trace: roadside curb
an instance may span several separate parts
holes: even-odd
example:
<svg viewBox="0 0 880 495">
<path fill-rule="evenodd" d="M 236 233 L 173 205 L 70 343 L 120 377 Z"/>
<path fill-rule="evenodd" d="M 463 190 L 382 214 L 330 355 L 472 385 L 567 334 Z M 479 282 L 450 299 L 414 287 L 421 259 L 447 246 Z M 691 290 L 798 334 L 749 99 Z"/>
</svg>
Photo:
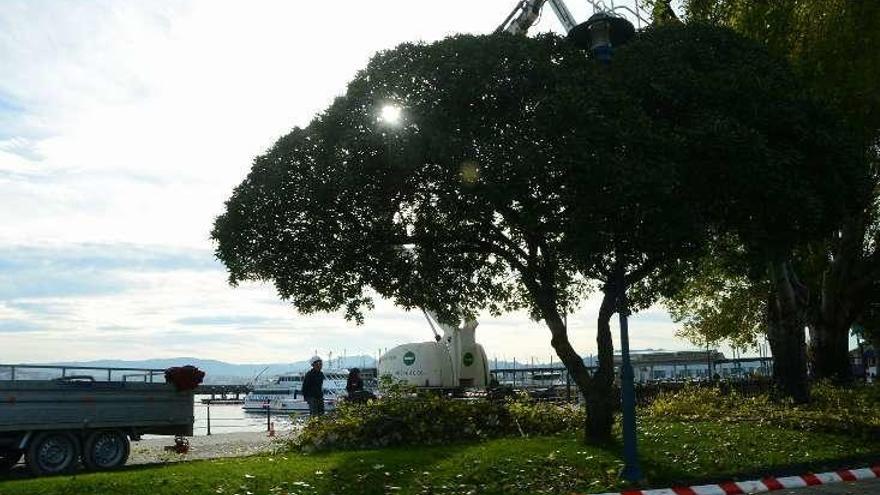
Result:
<svg viewBox="0 0 880 495">
<path fill-rule="evenodd" d="M 880 478 L 880 466 L 847 470 L 842 470 L 797 476 L 779 477 L 767 477 L 759 480 L 743 481 L 685 487 L 643 490 L 630 490 L 622 492 L 610 492 L 596 495 L 741 495 L 761 493 L 785 489 L 805 487 L 876 478 Z"/>
</svg>

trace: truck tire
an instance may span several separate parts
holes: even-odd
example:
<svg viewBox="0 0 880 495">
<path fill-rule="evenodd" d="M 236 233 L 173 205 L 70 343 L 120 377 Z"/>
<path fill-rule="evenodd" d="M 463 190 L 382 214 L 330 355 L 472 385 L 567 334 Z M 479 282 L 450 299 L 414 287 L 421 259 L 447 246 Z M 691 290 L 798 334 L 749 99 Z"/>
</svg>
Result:
<svg viewBox="0 0 880 495">
<path fill-rule="evenodd" d="M 42 475 L 66 473 L 74 469 L 80 456 L 80 449 L 79 442 L 71 433 L 64 431 L 51 431 L 38 434 L 30 443 L 26 452 L 26 464 L 35 475 Z"/>
<path fill-rule="evenodd" d="M 130 450 L 130 443 L 128 437 L 122 432 L 118 430 L 101 430 L 90 433 L 87 437 L 83 451 L 82 459 L 87 469 L 94 470 L 108 470 L 117 468 L 123 466 L 126 462 L 129 456 Z"/>
<path fill-rule="evenodd" d="M 10 470 L 14 466 L 18 463 L 22 456 L 22 452 L 18 450 L 8 449 L 0 449 L 0 472 L 5 472 Z"/>
</svg>

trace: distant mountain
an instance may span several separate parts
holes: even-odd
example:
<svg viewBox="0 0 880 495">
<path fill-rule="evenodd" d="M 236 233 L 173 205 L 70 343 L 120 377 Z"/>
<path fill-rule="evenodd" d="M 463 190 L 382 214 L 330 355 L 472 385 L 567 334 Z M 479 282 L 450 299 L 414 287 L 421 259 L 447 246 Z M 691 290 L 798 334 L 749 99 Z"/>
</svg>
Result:
<svg viewBox="0 0 880 495">
<path fill-rule="evenodd" d="M 72 366 L 110 368 L 164 369 L 175 366 L 193 365 L 206 373 L 205 384 L 236 384 L 249 383 L 258 379 L 263 380 L 286 372 L 306 371 L 309 367 L 308 360 L 285 363 L 236 364 L 215 360 L 202 359 L 191 357 L 178 357 L 176 358 L 136 360 L 106 360 L 39 363 L 48 366 Z M 371 368 L 376 366 L 375 358 L 363 355 L 332 358 L 332 363 L 325 362 L 325 368 L 346 369 L 354 367 Z M 489 359 L 489 369 L 522 369 L 551 366 L 551 363 L 528 363 Z M 15 376 L 19 379 L 46 379 L 56 377 L 58 373 L 47 370 L 18 369 Z M 68 374 L 92 374 L 98 379 L 106 379 L 103 375 L 96 372 L 82 371 L 70 371 Z M 596 366 L 595 356 L 584 357 L 584 363 L 588 366 Z M 0 379 L 7 379 L 8 371 L 0 368 Z M 553 361 L 552 367 L 562 367 L 561 361 Z"/>
<path fill-rule="evenodd" d="M 297 371 L 306 371 L 309 367 L 308 361 L 300 361 L 288 363 L 246 364 L 234 364 L 216 360 L 211 360 L 188 357 L 138 360 L 100 360 L 80 362 L 69 362 L 39 363 L 49 366 L 74 366 L 108 368 L 164 369 L 175 366 L 192 365 L 197 367 L 206 373 L 205 384 L 249 383 L 257 378 L 263 379 L 283 373 Z M 325 368 L 375 367 L 375 359 L 369 356 L 349 356 L 345 357 L 333 357 L 332 363 L 325 362 Z M 21 369 L 16 372 L 17 378 L 47 378 L 48 370 L 31 370 Z M 69 374 L 92 374 L 87 369 Z M 96 378 L 101 378 L 99 374 L 95 373 Z"/>
</svg>

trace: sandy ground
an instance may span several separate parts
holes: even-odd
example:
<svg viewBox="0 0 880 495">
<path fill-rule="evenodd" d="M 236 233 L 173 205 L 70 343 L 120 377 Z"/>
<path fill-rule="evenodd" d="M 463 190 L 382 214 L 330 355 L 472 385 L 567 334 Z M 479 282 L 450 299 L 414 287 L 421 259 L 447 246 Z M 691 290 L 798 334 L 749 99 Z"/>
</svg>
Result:
<svg viewBox="0 0 880 495">
<path fill-rule="evenodd" d="M 285 438 L 286 433 L 280 433 L 275 437 L 268 437 L 266 432 L 237 432 L 193 437 L 189 437 L 190 447 L 188 454 L 180 454 L 170 451 L 166 451 L 165 446 L 174 446 L 174 438 L 168 437 L 146 439 L 132 443 L 131 452 L 128 465 L 164 462 L 174 462 L 188 460 L 246 456 L 266 452 L 270 452 L 279 447 L 278 440 Z"/>
</svg>

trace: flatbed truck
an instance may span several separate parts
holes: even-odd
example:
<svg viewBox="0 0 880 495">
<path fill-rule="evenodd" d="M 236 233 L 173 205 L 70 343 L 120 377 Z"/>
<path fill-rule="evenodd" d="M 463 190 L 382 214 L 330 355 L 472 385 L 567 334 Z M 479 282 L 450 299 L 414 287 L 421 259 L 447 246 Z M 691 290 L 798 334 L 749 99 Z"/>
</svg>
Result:
<svg viewBox="0 0 880 495">
<path fill-rule="evenodd" d="M 0 379 L 0 473 L 9 470 L 23 458 L 28 468 L 36 475 L 67 473 L 81 465 L 90 470 L 110 470 L 124 465 L 130 453 L 130 442 L 139 440 L 143 434 L 170 435 L 177 437 L 192 436 L 194 419 L 193 391 L 178 391 L 174 385 L 153 380 L 155 375 L 161 375 L 165 370 L 139 370 L 144 381 L 130 381 L 131 374 L 122 374 L 122 381 L 112 379 L 114 374 L 133 370 L 124 368 L 94 368 L 101 380 L 96 380 L 93 374 L 68 375 L 72 367 L 60 367 L 63 376 L 51 379 L 16 379 L 15 373 L 38 366 L 0 364 L 0 372 L 11 370 L 11 379 Z"/>
</svg>

